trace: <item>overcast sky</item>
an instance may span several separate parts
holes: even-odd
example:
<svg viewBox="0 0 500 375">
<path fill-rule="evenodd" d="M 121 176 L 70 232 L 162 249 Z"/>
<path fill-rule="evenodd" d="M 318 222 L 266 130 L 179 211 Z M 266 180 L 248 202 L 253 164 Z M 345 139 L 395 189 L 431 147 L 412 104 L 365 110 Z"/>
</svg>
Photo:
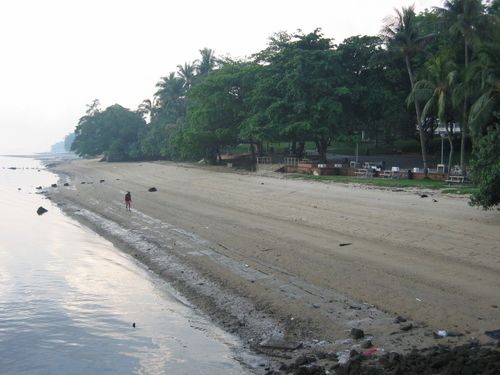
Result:
<svg viewBox="0 0 500 375">
<path fill-rule="evenodd" d="M 215 50 L 217 55 L 247 56 L 265 48 L 269 36 L 278 31 L 294 31 L 301 28 L 306 33 L 320 27 L 325 35 L 338 43 L 351 35 L 378 35 L 384 18 L 394 13 L 393 9 L 414 3 L 418 11 L 443 4 L 441 0 L 398 1 L 394 0 L 245 0 L 193 0 L 189 1 L 145 0 L 0 0 L 0 154 L 25 153 L 48 151 L 51 145 L 63 139 L 65 135 L 73 131 L 87 104 L 97 97 L 104 108 L 115 103 L 134 110 L 144 99 L 153 97 L 156 83 L 170 72 L 177 70 L 177 65 L 192 61 L 198 57 L 198 50 L 205 47 Z"/>
</svg>

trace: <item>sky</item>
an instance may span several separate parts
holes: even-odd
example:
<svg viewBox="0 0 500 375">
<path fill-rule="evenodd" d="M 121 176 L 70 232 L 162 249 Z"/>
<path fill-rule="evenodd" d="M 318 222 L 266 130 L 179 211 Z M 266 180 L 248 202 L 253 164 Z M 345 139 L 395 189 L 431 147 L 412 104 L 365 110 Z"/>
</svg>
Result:
<svg viewBox="0 0 500 375">
<path fill-rule="evenodd" d="M 160 0 L 0 0 L 0 154 L 22 154 L 48 151 L 53 144 L 62 141 L 67 134 L 72 132 L 89 103 L 98 98 L 103 109 L 116 103 L 133 110 L 145 99 L 153 97 L 156 83 L 164 76 L 177 70 L 177 66 L 197 59 L 201 48 L 211 48 L 218 55 L 245 57 L 264 49 L 271 34 L 280 31 L 292 32 L 300 29 L 306 33 L 320 27 L 325 35 L 338 43 L 353 35 L 378 35 L 385 17 L 394 14 L 394 8 L 415 4 L 417 12 L 435 6 L 442 6 L 442 0 L 346 0 L 211 0 L 172 1 Z"/>
</svg>

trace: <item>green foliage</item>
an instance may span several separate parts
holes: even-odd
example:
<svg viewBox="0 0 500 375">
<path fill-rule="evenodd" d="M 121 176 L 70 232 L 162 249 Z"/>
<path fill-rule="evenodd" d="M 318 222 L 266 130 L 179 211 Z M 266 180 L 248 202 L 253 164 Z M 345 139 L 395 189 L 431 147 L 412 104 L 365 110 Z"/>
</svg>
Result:
<svg viewBox="0 0 500 375">
<path fill-rule="evenodd" d="M 496 113 L 496 123 L 487 129 L 486 134 L 481 137 L 476 150 L 471 161 L 471 173 L 474 181 L 480 190 L 476 193 L 471 196 L 471 205 L 480 206 L 486 209 L 490 208 L 500 203 L 500 114 Z"/>
<path fill-rule="evenodd" d="M 338 58 L 329 39 L 323 37 L 318 29 L 309 34 L 287 35 L 283 34 L 271 44 L 265 52 L 258 56 L 258 62 L 264 64 L 252 100 L 254 111 L 251 120 L 247 124 L 253 125 L 253 135 L 260 136 L 270 134 L 274 137 L 286 140 L 304 142 L 310 140 L 316 143 L 317 151 L 324 160 L 326 151 L 334 136 L 335 131 L 339 131 L 343 109 L 342 98 L 351 92 L 344 84 Z M 268 125 L 268 132 L 254 130 Z"/>
<path fill-rule="evenodd" d="M 303 150 L 315 148 L 324 161 L 329 145 L 346 143 L 345 152 L 354 153 L 354 145 L 363 135 L 371 141 L 360 145 L 360 152 L 381 150 L 389 146 L 407 152 L 415 152 L 420 148 L 425 168 L 427 147 L 432 141 L 437 124 L 461 124 L 461 128 L 470 132 L 475 154 L 474 160 L 478 182 L 488 180 L 477 170 L 480 162 L 490 166 L 496 159 L 487 156 L 494 153 L 484 142 L 494 123 L 499 101 L 500 24 L 498 20 L 499 1 L 447 0 L 442 8 L 416 14 L 413 7 L 404 8 L 385 23 L 381 37 L 371 36 L 353 36 L 336 45 L 318 29 L 308 34 L 280 32 L 272 36 L 267 48 L 245 61 L 217 58 L 211 48 L 200 49 L 200 59 L 177 66 L 179 70 L 161 78 L 152 100 L 143 100 L 135 114 L 116 105 L 101 112 L 97 99 L 89 106 L 85 116 L 80 119 L 73 148 L 81 155 L 106 155 L 109 160 L 164 159 L 179 160 L 204 158 L 214 163 L 222 152 L 242 144 L 257 146 L 257 152 L 262 152 L 269 143 L 275 143 L 274 150 L 290 152 L 303 157 Z M 476 203 L 495 199 L 492 189 L 482 189 Z M 415 108 L 408 108 L 404 100 L 412 90 Z M 457 138 L 449 133 L 449 145 L 453 145 Z M 465 130 L 461 146 L 465 152 Z M 413 140 L 418 132 L 420 145 Z"/>
<path fill-rule="evenodd" d="M 81 156 L 95 156 L 104 154 L 108 161 L 115 161 L 136 160 L 142 157 L 139 144 L 139 132 L 145 126 L 145 122 L 140 114 L 127 109 L 115 104 L 102 112 L 94 108 L 90 108 L 86 115 L 81 118 L 75 132 L 75 138 L 72 144 L 71 149 Z"/>
<path fill-rule="evenodd" d="M 182 149 L 186 155 L 192 158 L 204 158 L 213 163 L 215 162 L 223 147 L 238 144 L 239 128 L 247 111 L 245 109 L 246 98 L 251 92 L 253 80 L 248 78 L 253 71 L 253 66 L 246 64 L 228 64 L 213 72 L 189 91 L 188 96 L 188 123 L 184 133 Z"/>
<path fill-rule="evenodd" d="M 394 147 L 399 151 L 406 152 L 404 153 L 409 153 L 418 152 L 420 149 L 420 144 L 417 140 L 413 139 L 406 139 L 404 140 L 398 140 L 394 142 Z"/>
</svg>

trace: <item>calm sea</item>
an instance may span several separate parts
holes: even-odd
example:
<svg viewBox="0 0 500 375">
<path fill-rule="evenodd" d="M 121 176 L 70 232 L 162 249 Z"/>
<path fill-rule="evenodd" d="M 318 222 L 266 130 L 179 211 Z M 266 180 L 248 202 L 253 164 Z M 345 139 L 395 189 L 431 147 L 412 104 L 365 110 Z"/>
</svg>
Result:
<svg viewBox="0 0 500 375">
<path fill-rule="evenodd" d="M 126 255 L 117 250 L 112 244 L 63 214 L 60 210 L 36 190 L 37 186 L 49 186 L 57 181 L 57 177 L 43 168 L 39 161 L 29 158 L 0 157 L 0 374 L 9 374 L 242 374 L 251 373 L 241 361 L 259 361 L 243 351 L 238 341 L 213 325 L 182 301 L 168 285 Z M 40 205 L 49 211 L 40 216 L 35 212 Z"/>
</svg>

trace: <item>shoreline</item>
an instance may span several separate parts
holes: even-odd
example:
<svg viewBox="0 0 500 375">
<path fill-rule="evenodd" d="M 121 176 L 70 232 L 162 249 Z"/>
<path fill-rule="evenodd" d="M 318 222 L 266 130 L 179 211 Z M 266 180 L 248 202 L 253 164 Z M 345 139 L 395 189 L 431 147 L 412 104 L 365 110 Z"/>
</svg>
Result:
<svg viewBox="0 0 500 375">
<path fill-rule="evenodd" d="M 396 351 L 402 353 L 440 343 L 460 345 L 478 337 L 477 331 L 458 337 L 447 337 L 436 341 L 432 333 L 442 328 L 427 319 L 418 319 L 419 310 L 400 311 L 408 321 L 395 323 L 395 319 L 400 312 L 398 307 L 369 302 L 358 293 L 354 296 L 338 290 L 330 283 L 337 278 L 314 269 L 322 259 L 313 256 L 315 251 L 322 252 L 323 243 L 337 242 L 340 250 L 349 249 L 354 242 L 375 243 L 360 232 L 361 239 L 350 233 L 337 233 L 333 236 L 305 219 L 273 212 L 240 212 L 245 201 L 233 205 L 224 198 L 228 187 L 220 187 L 220 173 L 212 171 L 190 171 L 185 166 L 165 163 L 134 163 L 106 164 L 93 161 L 64 162 L 49 166 L 51 170 L 60 176 L 60 185 L 66 181 L 70 186 L 47 190 L 47 195 L 68 214 L 93 229 L 136 258 L 166 280 L 188 300 L 226 330 L 241 337 L 245 346 L 270 359 L 273 369 L 292 363 L 302 354 L 323 353 L 319 364 L 327 366 L 340 361 L 337 354 L 355 349 L 362 351 L 362 344 L 370 339 L 380 354 Z M 314 190 L 310 182 L 280 181 L 278 195 L 272 190 L 266 192 L 266 185 L 273 185 L 271 177 L 230 174 L 229 182 L 238 189 L 239 180 L 244 179 L 240 188 L 257 190 L 257 194 L 272 194 L 272 200 L 283 200 L 284 193 L 294 194 L 296 188 L 305 187 Z M 277 249 L 286 236 L 254 221 L 257 216 L 282 230 L 311 232 L 300 237 L 302 247 L 311 246 L 313 255 L 295 250 L 291 257 L 282 251 L 297 242 L 293 239 L 271 260 L 268 255 Z M 127 217 L 121 202 L 121 189 L 138 191 L 131 215 Z M 347 273 L 362 276 L 364 265 L 351 262 L 348 251 L 335 253 L 341 266 L 356 266 Z M 208 219 L 198 221 L 197 197 L 201 206 L 208 205 Z M 358 340 L 351 338 L 351 328 L 363 329 L 367 337 Z M 146 192 L 153 181 L 160 191 L 171 190 L 163 195 Z M 353 194 L 366 201 L 365 189 L 353 188 Z M 167 187 L 169 178 L 175 174 L 176 188 Z M 178 199 L 194 205 L 189 207 L 171 199 L 174 192 Z M 498 215 L 489 214 L 489 220 L 498 223 Z M 203 196 L 200 181 L 209 192 Z M 308 202 L 313 212 L 319 207 Z M 217 228 L 215 218 L 222 223 L 222 228 Z M 368 252 L 367 262 L 375 261 Z M 297 256 L 305 257 L 303 266 Z M 140 206 L 143 201 L 148 201 L 148 206 Z M 286 196 L 282 204 L 290 204 Z M 257 249 L 246 252 L 251 245 Z M 200 207 L 204 215 L 206 207 Z M 194 186 L 193 192 L 187 193 Z"/>
</svg>

